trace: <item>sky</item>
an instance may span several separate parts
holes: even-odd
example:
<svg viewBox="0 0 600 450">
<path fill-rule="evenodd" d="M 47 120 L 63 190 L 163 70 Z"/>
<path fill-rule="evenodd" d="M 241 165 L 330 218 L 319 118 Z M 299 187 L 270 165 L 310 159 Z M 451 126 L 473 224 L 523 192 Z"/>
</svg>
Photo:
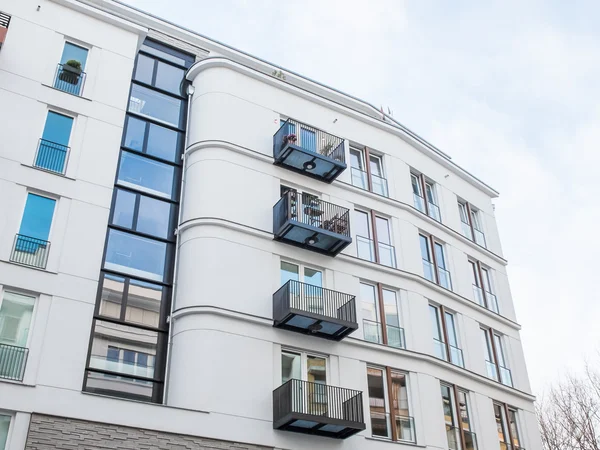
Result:
<svg viewBox="0 0 600 450">
<path fill-rule="evenodd" d="M 494 201 L 504 254 L 509 261 L 508 272 L 532 387 L 538 396 L 565 371 L 580 371 L 586 359 L 600 363 L 600 303 L 596 286 L 600 279 L 594 255 L 600 250 L 594 231 L 600 222 L 600 30 L 600 2 L 552 0 L 452 1 L 400 0 L 128 0 L 124 2 L 357 97 L 392 111 L 394 118 L 451 156 L 457 163 L 500 192 L 500 197 Z"/>
</svg>

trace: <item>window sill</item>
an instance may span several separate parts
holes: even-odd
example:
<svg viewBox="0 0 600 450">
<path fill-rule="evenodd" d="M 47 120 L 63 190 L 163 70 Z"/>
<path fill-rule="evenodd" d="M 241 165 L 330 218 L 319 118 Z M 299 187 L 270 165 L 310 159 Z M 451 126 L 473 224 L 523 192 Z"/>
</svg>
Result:
<svg viewBox="0 0 600 450">
<path fill-rule="evenodd" d="M 7 379 L 0 378 L 0 383 L 4 383 L 16 385 L 20 385 L 26 387 L 35 387 L 35 385 L 33 384 L 25 383 L 21 381 L 19 381 Z"/>
<path fill-rule="evenodd" d="M 365 436 L 365 439 L 369 440 L 374 441 L 391 444 L 400 445 L 404 445 L 419 448 L 427 448 L 427 446 L 415 443 L 404 441 L 393 441 L 390 439 L 379 438 L 370 436 Z"/>
<path fill-rule="evenodd" d="M 62 92 L 73 97 L 80 98 L 86 101 L 87 101 L 91 102 L 92 100 L 90 98 L 84 97 L 80 95 L 73 94 L 63 90 L 59 89 L 47 84 L 42 83 L 42 86 L 52 89 L 59 92 Z"/>
<path fill-rule="evenodd" d="M 75 181 L 76 179 L 72 177 L 66 176 L 66 175 L 51 171 L 38 167 L 31 165 L 23 163 L 21 163 L 22 166 L 42 172 L 57 176 L 65 179 Z"/>
<path fill-rule="evenodd" d="M 47 269 L 37 267 L 19 263 L 17 262 L 12 261 L 3 259 L 0 259 L 0 262 L 4 262 L 12 265 L 31 269 L 38 271 L 56 275 L 58 274 L 58 272 L 49 270 Z"/>
</svg>

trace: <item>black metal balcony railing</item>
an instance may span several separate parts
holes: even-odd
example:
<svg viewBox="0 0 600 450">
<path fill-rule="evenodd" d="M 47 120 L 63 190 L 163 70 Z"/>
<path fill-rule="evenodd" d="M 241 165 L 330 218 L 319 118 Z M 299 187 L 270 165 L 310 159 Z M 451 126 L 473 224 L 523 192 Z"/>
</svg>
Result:
<svg viewBox="0 0 600 450">
<path fill-rule="evenodd" d="M 288 118 L 273 137 L 273 151 L 275 164 L 281 165 L 289 169 L 320 180 L 330 183 L 346 169 L 345 156 L 345 140 L 318 129 Z"/>
<path fill-rule="evenodd" d="M 276 429 L 325 436 L 340 439 L 344 439 L 365 429 L 363 410 L 362 392 L 323 384 L 292 379 L 273 391 L 273 427 Z"/>
<path fill-rule="evenodd" d="M 0 378 L 18 381 L 22 381 L 24 375 L 28 353 L 28 348 L 19 347 L 0 343 Z"/>
<path fill-rule="evenodd" d="M 29 266 L 45 269 L 47 261 L 50 246 L 50 242 L 32 237 L 17 234 L 15 238 L 13 249 L 11 254 L 10 261 Z"/>
<path fill-rule="evenodd" d="M 341 340 L 358 328 L 356 313 L 355 296 L 296 281 L 291 279 L 273 294 L 273 312 L 274 326 L 280 328 L 333 340 Z"/>
<path fill-rule="evenodd" d="M 54 173 L 64 174 L 66 169 L 66 165 L 68 158 L 70 149 L 68 146 L 43 139 L 40 139 L 35 159 L 34 166 Z"/>
<path fill-rule="evenodd" d="M 82 71 L 75 71 L 72 67 L 65 64 L 61 64 L 59 63 L 56 71 L 54 83 L 54 88 L 58 89 L 73 95 L 80 96 L 83 90 L 86 77 L 86 73 Z"/>
<path fill-rule="evenodd" d="M 349 210 L 340 206 L 323 201 L 312 195 L 291 190 L 285 193 L 279 201 L 275 204 L 273 213 L 274 219 L 274 231 L 275 239 L 294 245 L 331 256 L 335 256 L 352 242 L 350 231 Z"/>
</svg>

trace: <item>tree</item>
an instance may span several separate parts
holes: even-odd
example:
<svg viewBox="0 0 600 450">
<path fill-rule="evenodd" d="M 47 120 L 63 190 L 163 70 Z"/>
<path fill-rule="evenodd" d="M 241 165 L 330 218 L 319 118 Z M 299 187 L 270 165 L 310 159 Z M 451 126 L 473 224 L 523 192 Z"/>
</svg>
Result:
<svg viewBox="0 0 600 450">
<path fill-rule="evenodd" d="M 536 409 L 544 450 L 600 450 L 600 373 L 586 365 L 586 372 L 581 376 L 569 375 L 553 387 L 549 391 L 538 403 Z"/>
</svg>

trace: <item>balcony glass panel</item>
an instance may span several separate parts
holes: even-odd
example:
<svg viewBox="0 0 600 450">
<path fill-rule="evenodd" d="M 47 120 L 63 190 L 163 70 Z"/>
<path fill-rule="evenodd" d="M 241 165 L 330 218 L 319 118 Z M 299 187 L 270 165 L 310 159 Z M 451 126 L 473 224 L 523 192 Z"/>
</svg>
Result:
<svg viewBox="0 0 600 450">
<path fill-rule="evenodd" d="M 485 303 L 483 295 L 483 290 L 479 287 L 473 283 L 472 287 L 473 289 L 474 301 L 480 305 L 485 307 Z"/>
<path fill-rule="evenodd" d="M 118 175 L 118 182 L 120 185 L 161 197 L 170 199 L 173 196 L 175 167 L 158 162 L 137 154 L 122 151 Z"/>
<path fill-rule="evenodd" d="M 441 217 L 439 207 L 431 202 L 428 202 L 429 216 L 433 218 L 435 220 L 439 222 L 441 222 Z"/>
<path fill-rule="evenodd" d="M 447 353 L 447 351 L 445 343 L 435 338 L 433 339 L 434 345 L 434 354 L 437 358 L 445 360 L 448 360 Z"/>
<path fill-rule="evenodd" d="M 473 240 L 473 237 L 472 230 L 469 224 L 461 220 L 461 228 L 462 234 L 466 237 L 471 240 Z"/>
<path fill-rule="evenodd" d="M 460 431 L 457 427 L 446 424 L 446 432 L 449 450 L 462 450 L 460 443 Z M 452 412 L 449 413 L 452 414 Z"/>
<path fill-rule="evenodd" d="M 479 245 L 485 248 L 487 248 L 485 236 L 481 231 L 475 228 L 474 231 L 475 238 L 475 242 Z"/>
<path fill-rule="evenodd" d="M 372 188 L 373 192 L 377 194 L 385 197 L 389 197 L 387 180 L 380 176 L 373 174 L 371 175 L 372 182 Z"/>
<path fill-rule="evenodd" d="M 498 375 L 496 365 L 490 361 L 486 360 L 485 362 L 486 366 L 486 371 L 487 377 L 492 379 L 498 381 Z"/>
<path fill-rule="evenodd" d="M 499 314 L 498 300 L 497 299 L 496 295 L 490 292 L 486 291 L 485 295 L 486 295 L 487 300 L 488 304 L 488 309 L 489 309 L 498 314 Z"/>
<path fill-rule="evenodd" d="M 413 193 L 414 203 L 415 208 L 422 212 L 422 213 L 426 213 L 425 204 L 424 198 L 421 196 L 415 193 Z"/>
<path fill-rule="evenodd" d="M 380 263 L 381 264 L 389 267 L 396 268 L 396 262 L 395 249 L 393 246 L 380 242 L 378 244 Z"/>
<path fill-rule="evenodd" d="M 357 246 L 357 253 L 359 258 L 362 259 L 373 262 L 375 262 L 374 244 L 373 240 L 366 238 L 362 236 L 356 236 Z"/>
<path fill-rule="evenodd" d="M 381 323 L 372 321 L 363 318 L 363 325 L 364 339 L 369 342 L 382 343 L 383 341 L 381 329 Z"/>
<path fill-rule="evenodd" d="M 433 263 L 424 259 L 422 261 L 423 263 L 424 277 L 430 281 L 435 282 L 434 268 Z"/>
<path fill-rule="evenodd" d="M 405 341 L 404 329 L 396 326 L 386 325 L 388 345 L 393 347 L 400 348 L 406 348 Z"/>
<path fill-rule="evenodd" d="M 499 366 L 500 375 L 500 379 L 501 383 L 506 385 L 512 387 L 513 385 L 512 375 L 510 369 L 507 368 L 502 366 Z"/>
<path fill-rule="evenodd" d="M 399 441 L 416 442 L 415 432 L 414 427 L 414 417 L 396 415 L 394 423 L 396 427 L 397 435 Z"/>
<path fill-rule="evenodd" d="M 358 187 L 362 189 L 367 190 L 368 186 L 367 179 L 367 172 L 357 169 L 359 168 L 351 167 L 351 177 L 352 185 Z"/>
<path fill-rule="evenodd" d="M 155 119 L 177 127 L 182 126 L 182 112 L 185 108 L 182 108 L 182 100 L 133 83 L 132 85 L 128 108 L 128 111 Z"/>
<path fill-rule="evenodd" d="M 451 363 L 464 368 L 464 364 L 463 353 L 461 349 L 457 347 L 450 345 L 450 361 Z"/>
<path fill-rule="evenodd" d="M 452 288 L 450 272 L 438 266 L 439 284 L 448 290 L 452 290 Z"/>
</svg>

